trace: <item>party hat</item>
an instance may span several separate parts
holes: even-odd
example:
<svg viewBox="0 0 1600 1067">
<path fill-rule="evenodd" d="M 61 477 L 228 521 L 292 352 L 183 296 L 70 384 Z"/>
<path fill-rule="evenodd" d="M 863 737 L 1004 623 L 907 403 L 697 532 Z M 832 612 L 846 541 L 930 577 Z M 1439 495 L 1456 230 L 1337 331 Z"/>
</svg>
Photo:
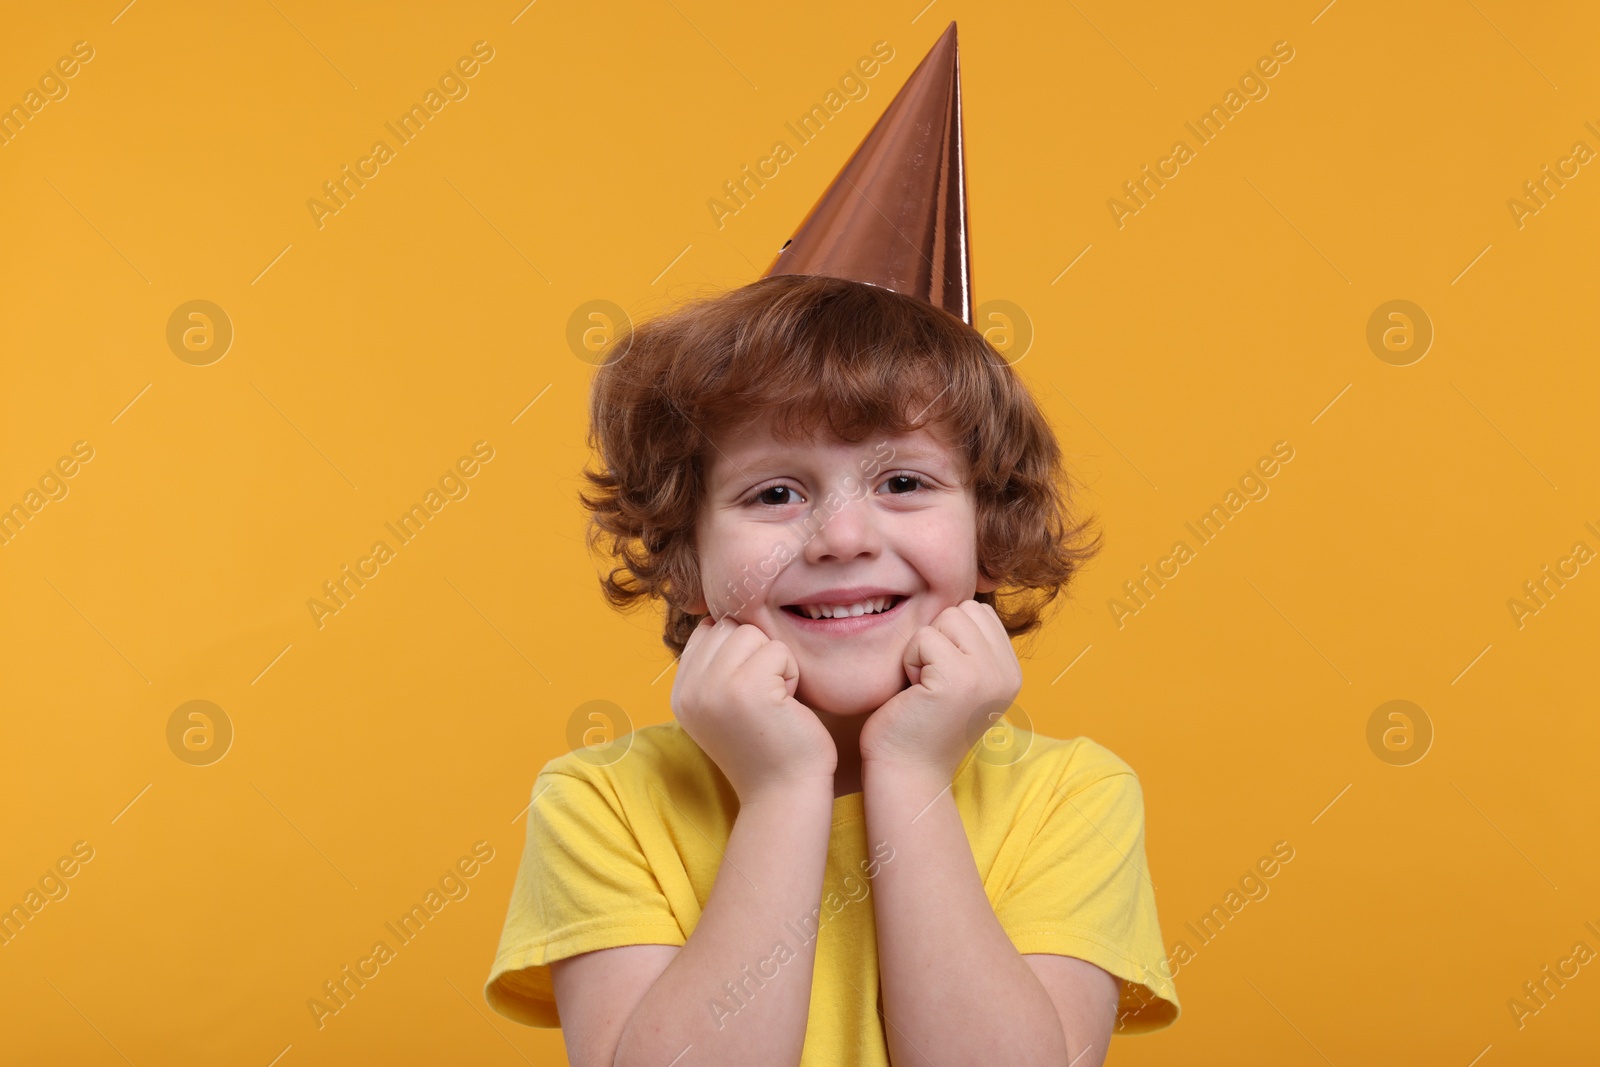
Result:
<svg viewBox="0 0 1600 1067">
<path fill-rule="evenodd" d="M 951 22 L 769 267 L 765 276 L 792 274 L 824 275 L 868 283 L 919 298 L 972 324 L 971 259 L 968 228 L 956 22 Z"/>
</svg>

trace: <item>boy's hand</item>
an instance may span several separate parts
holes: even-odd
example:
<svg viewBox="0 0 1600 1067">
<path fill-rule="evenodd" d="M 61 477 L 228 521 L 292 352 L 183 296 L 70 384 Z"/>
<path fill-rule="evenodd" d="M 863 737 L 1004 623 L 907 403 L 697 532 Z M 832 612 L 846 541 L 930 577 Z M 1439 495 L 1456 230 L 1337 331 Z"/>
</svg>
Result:
<svg viewBox="0 0 1600 1067">
<path fill-rule="evenodd" d="M 898 692 L 869 717 L 861 732 L 860 745 L 863 762 L 911 768 L 948 784 L 973 742 L 1011 705 L 1021 688 L 1022 672 L 1010 639 L 992 606 L 969 600 L 941 612 L 930 624 L 917 630 L 906 648 L 904 664 L 911 686 Z"/>
<path fill-rule="evenodd" d="M 681 655 L 671 695 L 671 707 L 682 728 L 719 767 L 744 804 L 759 791 L 799 780 L 821 778 L 831 782 L 837 768 L 837 751 L 831 736 L 816 714 L 793 698 L 799 682 L 797 661 L 786 644 L 769 639 L 760 628 L 725 617 L 714 623 L 707 616 L 690 636 Z"/>
</svg>

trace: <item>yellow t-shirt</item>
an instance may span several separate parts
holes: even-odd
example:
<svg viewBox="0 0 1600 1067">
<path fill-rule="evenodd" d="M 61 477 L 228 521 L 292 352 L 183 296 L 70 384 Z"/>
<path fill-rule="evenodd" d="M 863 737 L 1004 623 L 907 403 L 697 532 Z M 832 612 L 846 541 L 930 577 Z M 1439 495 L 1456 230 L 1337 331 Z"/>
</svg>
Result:
<svg viewBox="0 0 1600 1067">
<path fill-rule="evenodd" d="M 630 944 L 685 945 L 709 897 L 738 811 L 738 797 L 715 764 L 675 721 L 636 730 L 611 749 L 605 765 L 583 749 L 549 760 L 536 779 L 527 819 L 527 837 L 500 942 L 485 989 L 488 1004 L 509 1018 L 536 1027 L 560 1026 L 548 963 L 580 953 Z M 1090 739 L 1056 740 L 1005 725 L 1009 744 L 1001 750 L 975 743 L 953 777 L 952 792 L 991 906 L 1019 953 L 1054 953 L 1084 959 L 1122 979 L 1117 1033 L 1146 1032 L 1172 1024 L 1180 1009 L 1166 960 L 1145 856 L 1142 790 L 1130 766 Z M 869 856 L 862 792 L 836 797 L 818 921 L 791 925 L 791 949 L 814 936 L 818 940 L 802 1066 L 848 1064 L 888 1066 L 870 880 L 885 855 Z M 729 996 L 716 1014 L 725 1017 L 739 1005 Z"/>
</svg>

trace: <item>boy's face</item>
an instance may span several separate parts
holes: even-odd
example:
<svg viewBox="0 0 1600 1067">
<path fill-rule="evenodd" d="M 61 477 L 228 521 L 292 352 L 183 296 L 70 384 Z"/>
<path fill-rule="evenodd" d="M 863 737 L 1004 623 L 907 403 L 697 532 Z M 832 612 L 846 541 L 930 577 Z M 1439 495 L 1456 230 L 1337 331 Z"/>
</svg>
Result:
<svg viewBox="0 0 1600 1067">
<path fill-rule="evenodd" d="M 976 553 L 976 511 L 964 456 L 923 428 L 909 435 L 872 437 L 859 444 L 819 438 L 789 446 L 776 441 L 764 424 L 717 437 L 707 463 L 707 493 L 697 520 L 696 543 L 704 590 L 689 611 L 750 624 L 791 648 L 800 669 L 796 699 L 811 709 L 838 715 L 868 714 L 909 684 L 902 661 L 912 635 L 946 609 L 998 586 L 980 575 Z M 901 599 L 880 616 L 814 620 L 790 608 L 808 604 L 855 605 L 886 593 Z"/>
</svg>

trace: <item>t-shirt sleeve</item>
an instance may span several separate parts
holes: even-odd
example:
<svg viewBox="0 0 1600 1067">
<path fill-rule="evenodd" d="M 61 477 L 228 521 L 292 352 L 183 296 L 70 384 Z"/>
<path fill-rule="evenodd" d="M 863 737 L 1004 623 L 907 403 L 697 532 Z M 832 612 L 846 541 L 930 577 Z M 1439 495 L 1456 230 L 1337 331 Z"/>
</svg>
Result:
<svg viewBox="0 0 1600 1067">
<path fill-rule="evenodd" d="M 1055 786 L 1050 808 L 1013 881 L 994 906 L 996 915 L 1020 954 L 1051 953 L 1083 959 L 1122 979 L 1115 1033 L 1143 1033 L 1170 1025 L 1180 1014 L 1177 996 L 1162 944 L 1152 884 L 1145 855 L 1143 795 L 1138 778 L 1129 770 L 1103 775 L 1078 788 Z"/>
<path fill-rule="evenodd" d="M 632 944 L 684 945 L 687 940 L 631 828 L 601 790 L 586 778 L 547 767 L 537 777 L 527 815 L 526 840 L 500 942 L 483 995 L 492 1008 L 508 1018 L 535 1027 L 560 1027 L 551 978 L 549 962 L 590 951 Z"/>
</svg>

